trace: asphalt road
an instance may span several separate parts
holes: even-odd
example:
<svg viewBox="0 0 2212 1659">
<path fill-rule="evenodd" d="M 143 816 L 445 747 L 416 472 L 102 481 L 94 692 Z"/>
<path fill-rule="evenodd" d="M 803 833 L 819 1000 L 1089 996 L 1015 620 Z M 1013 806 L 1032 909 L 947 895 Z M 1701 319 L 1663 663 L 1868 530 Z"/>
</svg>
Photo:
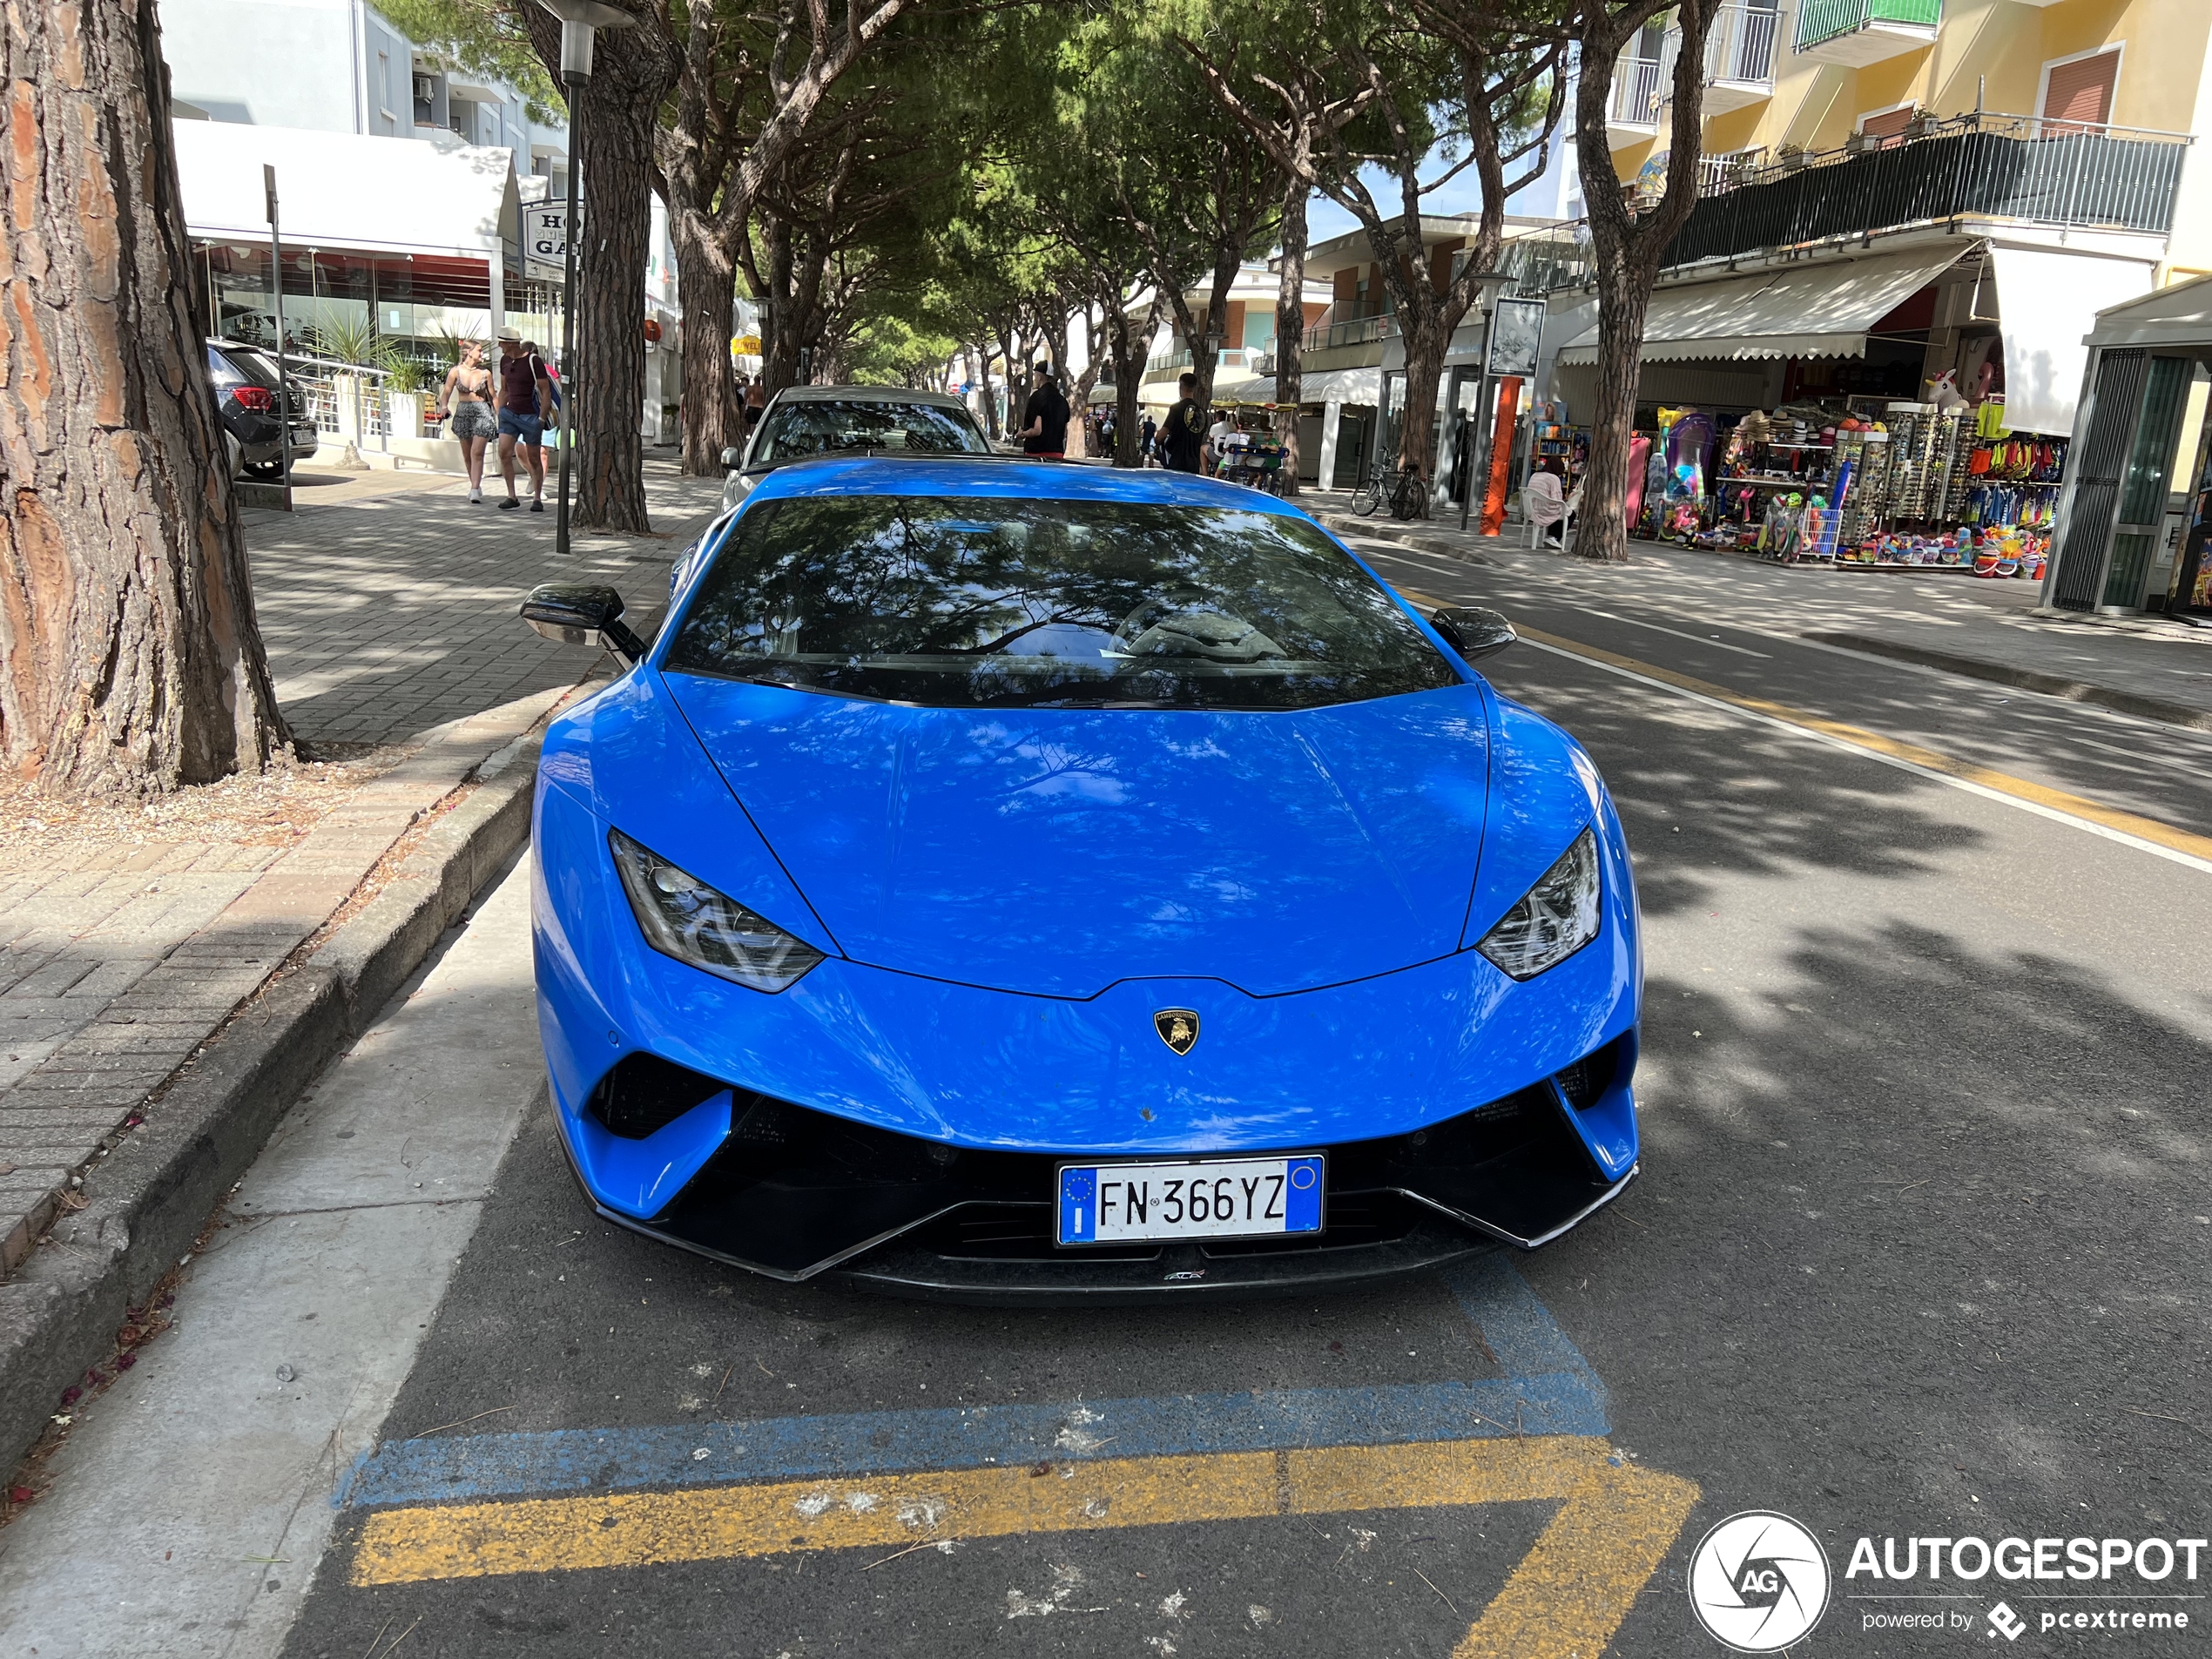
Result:
<svg viewBox="0 0 2212 1659">
<path fill-rule="evenodd" d="M 451 1265 L 390 1287 L 374 1244 L 334 1297 L 417 1297 L 420 1346 L 384 1389 L 375 1457 L 303 1483 L 332 1518 L 252 1554 L 290 1618 L 211 1620 L 159 1649 L 377 1659 L 383 1655 L 1716 1655 L 1683 1593 L 1693 1546 L 1715 1521 L 1749 1508 L 1794 1516 L 1826 1545 L 1834 1599 L 1800 1653 L 2203 1652 L 2212 1576 L 1891 1583 L 1845 1569 L 1859 1538 L 2202 1537 L 2212 1531 L 2212 1209 L 2205 1116 L 2212 1085 L 2212 872 L 1557 651 L 1521 646 L 1485 664 L 1496 685 L 1573 730 L 1608 778 L 1635 851 L 1647 932 L 1642 1177 L 1615 1204 L 1549 1248 L 1355 1297 L 1190 1310 L 977 1312 L 765 1282 L 683 1256 L 592 1220 L 563 1163 L 542 1091 L 512 1108 L 519 1123 Z M 1494 604 L 1543 632 L 2203 833 L 2209 740 L 2118 717 L 1421 557 L 1377 559 L 1395 582 L 1446 601 Z M 961 1457 L 989 1526 L 944 1536 L 914 1498 Z M 1437 1399 L 1488 1401 L 1442 1453 L 1387 1446 Z M 2045 1630 L 2043 1617 L 2114 1608 L 2189 1614 L 2188 1630 Z M 78 1642 L 50 1621 L 39 1655 L 135 1650 L 89 1609 Z M 782 1507 L 748 1520 L 711 1507 L 731 1480 L 765 1482 Z M 501 934 L 453 946 L 516 969 L 513 894 Z M 1113 1491 L 1087 1498 L 1096 1465 L 1167 1455 Z M 1334 1430 L 1254 1425 L 1327 1400 Z M 2016 1643 L 1985 1622 L 2000 1595 L 2027 1622 Z M 1877 1624 L 1898 1611 L 1959 1616 L 1941 1632 Z M 192 1454 L 173 1434 L 135 1451 L 153 1462 Z M 203 1509 L 168 1522 L 181 1538 L 216 1525 Z M 56 1489 L 102 1476 L 91 1451 Z M 496 1537 L 502 1572 L 465 1566 Z"/>
</svg>

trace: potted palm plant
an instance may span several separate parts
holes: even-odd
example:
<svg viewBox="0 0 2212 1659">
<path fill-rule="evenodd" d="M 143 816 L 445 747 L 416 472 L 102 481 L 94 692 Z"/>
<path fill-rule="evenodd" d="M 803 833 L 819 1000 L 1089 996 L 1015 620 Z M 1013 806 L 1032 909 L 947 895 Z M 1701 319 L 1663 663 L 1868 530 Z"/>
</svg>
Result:
<svg viewBox="0 0 2212 1659">
<path fill-rule="evenodd" d="M 411 356 L 394 353 L 384 382 L 389 431 L 395 437 L 419 438 L 422 436 L 421 401 L 430 376 L 420 361 Z"/>
</svg>

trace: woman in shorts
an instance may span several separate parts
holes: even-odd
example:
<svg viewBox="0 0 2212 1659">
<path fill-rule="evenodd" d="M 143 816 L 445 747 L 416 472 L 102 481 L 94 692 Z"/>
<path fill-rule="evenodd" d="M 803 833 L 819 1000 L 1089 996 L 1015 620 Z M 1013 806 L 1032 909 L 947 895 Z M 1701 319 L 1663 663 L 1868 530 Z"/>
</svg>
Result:
<svg viewBox="0 0 2212 1659">
<path fill-rule="evenodd" d="M 482 478 L 488 442 L 498 435 L 497 421 L 489 401 L 491 376 L 482 363 L 483 346 L 472 339 L 461 343 L 461 361 L 448 373 L 440 396 L 440 414 L 449 414 L 448 435 L 460 442 L 469 482 L 469 502 L 482 502 Z"/>
</svg>

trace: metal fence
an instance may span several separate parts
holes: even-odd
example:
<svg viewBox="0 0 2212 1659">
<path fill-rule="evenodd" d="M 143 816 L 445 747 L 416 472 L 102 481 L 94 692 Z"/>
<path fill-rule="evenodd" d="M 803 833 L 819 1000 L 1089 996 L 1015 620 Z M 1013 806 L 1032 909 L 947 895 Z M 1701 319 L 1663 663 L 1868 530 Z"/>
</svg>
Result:
<svg viewBox="0 0 2212 1659">
<path fill-rule="evenodd" d="M 1937 28 L 1941 21 L 1941 0 L 1801 0 L 1794 43 L 1800 52 L 1827 40 L 1854 32 L 1878 21 Z"/>
<path fill-rule="evenodd" d="M 1719 6 L 1708 37 L 1705 59 L 1705 79 L 1709 83 L 1718 80 L 1757 84 L 1770 84 L 1774 74 L 1779 12 L 1736 3 Z"/>
<path fill-rule="evenodd" d="M 2165 234 L 2171 229 L 2183 160 L 2191 140 L 2186 135 L 1976 112 L 1947 121 L 1925 121 L 1896 143 L 1870 151 L 1857 147 L 1782 158 L 1764 166 L 1736 170 L 1706 181 L 1709 189 L 1663 257 L 1669 266 L 1966 216 Z"/>
<path fill-rule="evenodd" d="M 1622 57 L 1616 62 L 1608 116 L 1612 123 L 1630 125 L 1656 125 L 1668 82 L 1665 60 L 1660 57 Z"/>
<path fill-rule="evenodd" d="M 1387 307 L 1370 313 L 1342 314 L 1333 307 L 1305 334 L 1304 350 L 1314 351 L 1386 339 L 1396 332 L 1394 311 Z"/>
</svg>

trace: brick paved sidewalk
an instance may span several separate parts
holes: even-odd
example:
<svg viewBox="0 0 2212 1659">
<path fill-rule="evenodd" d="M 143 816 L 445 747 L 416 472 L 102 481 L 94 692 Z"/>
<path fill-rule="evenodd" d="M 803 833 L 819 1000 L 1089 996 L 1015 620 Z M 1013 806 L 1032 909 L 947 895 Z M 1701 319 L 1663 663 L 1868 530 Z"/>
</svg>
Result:
<svg viewBox="0 0 2212 1659">
<path fill-rule="evenodd" d="M 2193 725 L 2212 725 L 2212 631 L 2164 618 L 2064 618 L 2036 614 L 2039 584 L 2021 580 L 1981 580 L 1959 572 L 1881 572 L 1800 567 L 1651 542 L 1632 541 L 1630 564 L 1602 567 L 1554 550 L 1527 549 L 1523 527 L 1511 523 L 1498 538 L 1458 530 L 1456 516 L 1417 523 L 1350 516 L 1346 495 L 1309 491 L 1297 503 L 1343 535 L 1424 544 L 1440 553 L 1470 556 L 1521 581 L 1593 591 L 1612 604 L 1634 605 L 1640 599 L 1669 610 L 1875 652 L 1985 678 L 2079 697 Z"/>
<path fill-rule="evenodd" d="M 70 1196 L 70 1179 L 205 1040 L 352 895 L 393 843 L 488 758 L 521 735 L 596 665 L 589 654 L 535 636 L 515 616 L 521 593 L 543 579 L 597 579 L 619 588 L 637 618 L 649 621 L 663 601 L 672 558 L 719 505 L 719 480 L 684 479 L 659 457 L 646 465 L 655 536 L 576 536 L 564 568 L 553 554 L 553 516 L 468 503 L 462 479 L 291 512 L 250 511 L 246 531 L 280 705 L 309 752 L 403 745 L 398 765 L 344 795 L 302 839 L 276 835 L 270 844 L 159 831 L 17 861 L 17 873 L 0 875 L 0 1275 L 11 1270 Z"/>
<path fill-rule="evenodd" d="M 555 512 L 499 511 L 502 486 L 488 481 L 486 502 L 470 505 L 464 481 L 290 513 L 253 511 L 246 514 L 258 611 L 280 705 L 300 739 L 320 752 L 333 745 L 388 742 L 448 720 L 577 679 L 580 653 L 534 635 L 515 617 L 520 595 L 542 580 L 597 580 L 618 588 L 636 617 L 647 617 L 664 597 L 673 557 L 719 506 L 719 479 L 683 479 L 669 460 L 653 458 L 645 469 L 652 537 L 575 534 L 567 566 L 558 566 L 554 551 Z"/>
</svg>

